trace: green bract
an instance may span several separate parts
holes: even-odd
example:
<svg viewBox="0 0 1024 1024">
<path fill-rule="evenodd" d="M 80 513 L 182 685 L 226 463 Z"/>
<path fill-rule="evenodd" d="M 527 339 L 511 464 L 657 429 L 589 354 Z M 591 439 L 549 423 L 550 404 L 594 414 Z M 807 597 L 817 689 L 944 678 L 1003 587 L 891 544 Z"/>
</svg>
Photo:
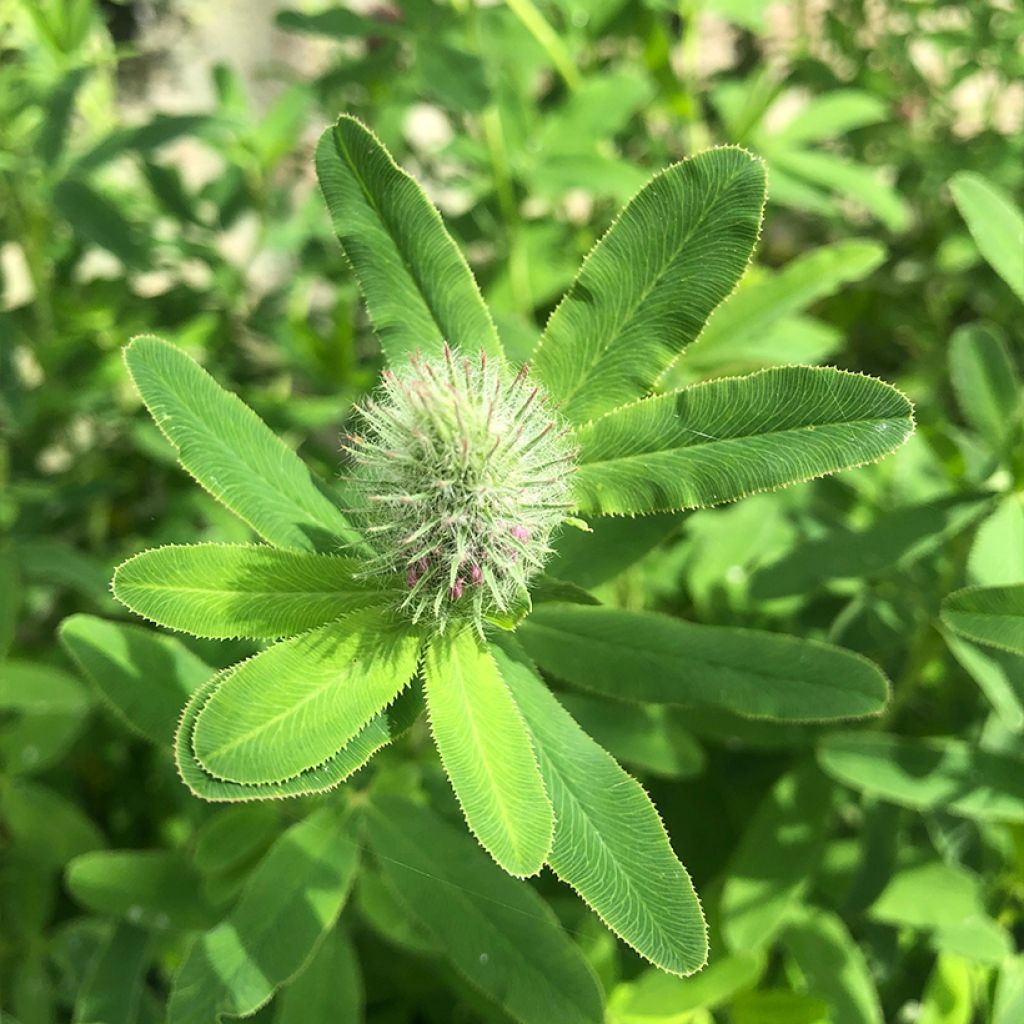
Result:
<svg viewBox="0 0 1024 1024">
<path fill-rule="evenodd" d="M 634 516 L 708 506 L 879 459 L 902 444 L 914 428 L 908 399 L 880 380 L 829 368 L 784 367 L 655 394 L 659 382 L 741 278 L 759 236 L 765 188 L 763 165 L 740 148 L 713 149 L 660 172 L 630 201 L 588 258 L 544 331 L 532 370 L 507 358 L 468 266 L 422 191 L 360 122 L 345 116 L 323 135 L 316 164 L 329 210 L 392 369 L 350 422 L 344 494 L 335 496 L 261 421 L 178 348 L 148 336 L 132 341 L 124 356 L 143 399 L 189 474 L 250 526 L 266 544 L 173 546 L 139 554 L 116 570 L 116 598 L 155 624 L 202 637 L 254 637 L 268 645 L 249 659 L 214 675 L 192 655 L 84 617 L 69 622 L 63 640 L 118 712 L 143 734 L 162 739 L 169 730 L 167 699 L 190 694 L 174 740 L 181 777 L 197 796 L 216 801 L 246 801 L 318 793 L 338 785 L 413 726 L 426 706 L 434 742 L 470 830 L 498 865 L 514 876 L 531 876 L 547 864 L 628 944 L 662 970 L 684 976 L 703 967 L 707 954 L 706 927 L 696 894 L 645 791 L 579 726 L 548 684 L 568 683 L 611 698 L 789 723 L 859 717 L 879 713 L 888 697 L 888 681 L 871 663 L 831 645 L 605 607 L 579 586 L 540 573 L 547 566 L 587 561 L 587 535 L 573 534 L 572 551 L 558 562 L 559 526 L 572 516 Z M 369 788 L 352 821 L 327 810 L 284 835 L 270 856 L 315 862 L 329 883 L 308 924 L 311 943 L 331 923 L 352 871 L 347 835 L 360 819 L 417 944 L 441 948 L 471 984 L 494 996 L 494 979 L 480 964 L 478 940 L 523 963 L 519 986 L 501 996 L 512 1015 L 531 1024 L 556 1000 L 558 1021 L 599 1022 L 599 989 L 573 946 L 537 908 L 532 894 L 502 877 L 498 909 L 477 896 L 497 868 L 428 810 Z M 171 1019 L 185 1021 L 200 1006 L 237 1015 L 259 1006 L 294 966 L 277 950 L 264 977 L 211 977 L 199 945 L 181 967 Z M 139 678 L 122 652 L 134 643 L 147 660 L 168 659 L 176 672 L 156 714 L 141 715 L 130 699 Z M 256 874 L 229 923 L 243 939 L 255 925 L 262 875 Z M 666 529 L 623 522 L 620 549 L 640 556 Z M 460 930 L 445 930 L 443 904 L 454 897 L 434 880 L 462 882 Z M 745 926 L 761 940 L 783 924 L 781 902 Z M 292 892 L 273 893 L 275 920 L 295 913 Z M 853 776 L 838 750 L 821 755 L 834 775 Z M 644 728 L 668 730 L 660 708 L 647 708 Z M 737 861 L 738 877 L 757 873 L 752 849 Z M 779 819 L 798 779 L 778 786 Z"/>
</svg>

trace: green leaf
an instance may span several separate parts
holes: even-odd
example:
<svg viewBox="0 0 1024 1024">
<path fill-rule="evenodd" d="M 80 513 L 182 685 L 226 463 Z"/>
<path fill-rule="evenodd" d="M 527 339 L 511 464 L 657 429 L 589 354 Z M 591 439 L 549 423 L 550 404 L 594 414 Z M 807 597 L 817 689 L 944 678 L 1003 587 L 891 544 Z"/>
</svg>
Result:
<svg viewBox="0 0 1024 1024">
<path fill-rule="evenodd" d="M 209 927 L 217 917 L 203 896 L 200 877 L 176 850 L 139 850 L 95 851 L 80 855 L 68 864 L 65 879 L 67 888 L 79 903 L 99 914 L 117 917 L 147 928 L 160 929 L 174 928 L 188 930 Z"/>
<path fill-rule="evenodd" d="M 278 834 L 281 818 L 280 810 L 272 804 L 263 803 L 226 808 L 209 818 L 195 834 L 191 860 L 199 871 L 208 876 L 228 875 L 237 871 L 263 851 Z"/>
<path fill-rule="evenodd" d="M 443 225 L 440 216 L 416 182 L 398 166 L 376 136 L 355 118 L 344 116 L 323 133 L 316 154 L 317 174 L 336 232 L 365 299 L 369 315 L 390 363 L 395 364 L 419 350 L 428 355 L 439 353 L 444 341 L 470 355 L 482 350 L 491 355 L 501 355 L 497 333 L 469 267 Z"/>
<path fill-rule="evenodd" d="M 46 866 L 58 868 L 79 854 L 105 846 L 104 837 L 96 826 L 75 803 L 45 786 L 20 779 L 9 780 L 0 792 L 0 819 L 4 821 L 5 830 L 14 840 L 20 852 Z"/>
<path fill-rule="evenodd" d="M 615 1024 L 697 1024 L 692 1012 L 701 1009 L 714 1009 L 731 1000 L 740 992 L 755 984 L 764 970 L 763 956 L 753 953 L 740 953 L 716 958 L 697 975 L 687 978 L 675 977 L 653 969 L 646 970 L 634 980 L 616 986 L 609 1001 L 609 1021 Z"/>
<path fill-rule="evenodd" d="M 199 712 L 192 735 L 193 752 L 206 771 L 220 779 L 246 784 L 272 783 L 289 779 L 335 755 L 404 689 L 416 670 L 420 640 L 374 616 L 357 613 L 337 623 L 332 623 L 278 644 L 225 672 Z"/>
<path fill-rule="evenodd" d="M 531 732 L 543 776 L 555 810 L 555 841 L 548 861 L 553 871 L 582 897 L 617 935 L 660 969 L 685 976 L 699 970 L 707 960 L 706 929 L 699 901 L 686 871 L 675 855 L 657 812 L 641 786 L 620 768 L 613 758 L 584 733 L 535 674 L 522 655 L 494 645 L 491 649 L 505 682 L 509 685 Z"/>
<path fill-rule="evenodd" d="M 569 529 L 563 530 L 557 539 L 556 550 L 547 566 L 547 571 L 553 576 L 590 589 L 613 578 L 662 543 L 676 530 L 683 518 L 677 512 L 634 519 L 603 517 L 592 520 L 590 533 Z"/>
<path fill-rule="evenodd" d="M 551 317 L 534 356 L 534 371 L 570 421 L 579 424 L 648 393 L 660 375 L 700 333 L 712 311 L 732 290 L 745 269 L 758 237 L 765 194 L 764 168 L 758 160 L 739 148 L 725 147 L 704 152 L 656 175 L 626 207 L 586 260 L 574 282 Z"/>
<path fill-rule="evenodd" d="M 22 596 L 22 587 L 17 559 L 12 545 L 0 545 L 0 576 L 5 582 L 0 591 L 0 661 L 6 658 L 14 641 Z"/>
<path fill-rule="evenodd" d="M 857 529 L 842 526 L 834 527 L 813 540 L 802 542 L 777 561 L 762 566 L 751 578 L 750 594 L 761 601 L 796 594 L 812 594 L 831 579 L 869 579 L 896 568 L 903 569 L 939 548 L 952 537 L 960 533 L 991 508 L 991 496 L 948 496 L 918 505 L 907 505 L 879 515 L 870 525 Z"/>
<path fill-rule="evenodd" d="M 876 379 L 831 368 L 790 366 L 764 370 L 745 377 L 717 379 L 619 408 L 579 429 L 580 459 L 575 481 L 576 502 L 581 512 L 599 514 L 638 514 L 710 506 L 876 461 L 901 446 L 913 431 L 912 405 L 898 390 Z"/>
<path fill-rule="evenodd" d="M 559 700 L 573 718 L 585 731 L 618 760 L 645 772 L 665 778 L 684 778 L 701 774 L 705 765 L 704 753 L 699 744 L 681 727 L 681 716 L 675 709 L 643 704 L 630 704 L 583 694 L 568 693 L 559 695 Z"/>
<path fill-rule="evenodd" d="M 981 647 L 955 636 L 944 630 L 943 636 L 947 645 L 959 664 L 976 682 L 1007 729 L 1015 733 L 1024 731 L 1024 657 L 995 649 Z"/>
<path fill-rule="evenodd" d="M 566 936 L 546 902 L 529 886 L 504 874 L 469 837 L 411 802 L 392 796 L 376 795 L 366 810 L 365 820 L 369 839 L 385 880 L 411 916 L 435 941 L 437 946 L 465 978 L 521 1024 L 600 1024 L 604 1020 L 601 991 L 578 947 Z"/>
<path fill-rule="evenodd" d="M 428 649 L 424 666 L 425 695 L 432 732 L 444 766 L 471 831 L 501 867 L 513 875 L 525 877 L 539 872 L 550 852 L 554 831 L 553 812 L 523 718 L 491 655 L 470 631 L 462 631 L 452 638 L 437 638 Z"/>
<path fill-rule="evenodd" d="M 140 226 L 127 218 L 118 204 L 80 178 L 64 177 L 52 192 L 52 202 L 58 217 L 70 227 L 83 247 L 91 243 L 111 253 L 129 268 L 137 270 L 148 266 L 150 242 Z"/>
<path fill-rule="evenodd" d="M 226 391 L 184 352 L 157 338 L 142 336 L 134 339 L 124 350 L 125 361 L 134 382 L 159 428 L 175 447 L 182 465 L 201 485 L 270 543 L 287 549 L 335 551 L 355 536 L 342 514 L 322 492 L 301 460 L 236 396 Z"/>
<path fill-rule="evenodd" d="M 299 976 L 288 984 L 276 1001 L 273 1024 L 315 1024 L 334 1020 L 338 1024 L 355 1024 L 363 1019 L 362 1008 L 363 1004 L 362 983 L 355 951 L 350 940 L 341 930 L 335 929 L 326 936 L 312 959 Z"/>
<path fill-rule="evenodd" d="M 90 706 L 88 695 L 78 681 L 63 671 L 51 666 L 19 659 L 0 661 L 0 761 L 5 771 L 12 774 L 35 773 L 52 765 L 63 756 L 79 734 Z"/>
<path fill-rule="evenodd" d="M 303 796 L 328 791 L 338 786 L 366 764 L 377 751 L 409 729 L 425 708 L 418 688 L 406 691 L 386 710 L 375 716 L 341 749 L 322 763 L 285 781 L 270 784 L 250 785 L 221 780 L 208 773 L 196 759 L 191 746 L 191 739 L 196 719 L 208 699 L 220 683 L 222 677 L 215 677 L 194 694 L 184 709 L 175 739 L 175 761 L 183 782 L 197 797 L 213 802 L 239 802 Z"/>
<path fill-rule="evenodd" d="M 1024 763 L 1015 757 L 979 749 L 962 740 L 948 739 L 912 739 L 883 734 L 851 732 L 831 734 L 822 741 L 817 754 L 822 767 L 837 780 L 861 792 L 918 810 L 941 810 L 954 815 L 980 821 L 1024 822 Z"/>
<path fill-rule="evenodd" d="M 1001 968 L 995 993 L 991 1024 L 1016 1024 L 1024 1014 L 1024 954 L 1020 954 L 1005 960 Z"/>
<path fill-rule="evenodd" d="M 198 545 L 171 545 L 142 552 L 117 567 L 112 584 L 115 596 L 133 612 L 162 626 L 203 637 L 222 638 L 244 637 L 273 638 L 290 636 L 332 621 L 387 596 L 379 581 L 356 580 L 360 565 L 356 560 L 334 556 L 282 551 L 261 545 L 202 544 Z"/>
<path fill-rule="evenodd" d="M 943 601 L 940 615 L 944 625 L 958 635 L 970 640 L 1018 655 L 1024 655 L 1024 583 L 995 587 L 967 587 L 947 596 Z"/>
<path fill-rule="evenodd" d="M 1013 493 L 1003 498 L 993 512 L 978 527 L 970 550 L 967 569 L 968 581 L 973 584 L 985 586 L 1024 583 L 1024 495 Z"/>
<path fill-rule="evenodd" d="M 64 620 L 59 629 L 60 642 L 120 721 L 130 729 L 154 743 L 165 746 L 171 743 L 184 701 L 213 675 L 213 670 L 178 640 L 141 627 L 112 622 L 80 613 Z"/>
<path fill-rule="evenodd" d="M 580 688 L 623 700 L 718 708 L 743 716 L 790 721 L 813 721 L 878 714 L 888 698 L 888 681 L 876 666 L 859 655 L 821 642 L 739 628 L 695 624 L 653 613 L 574 605 L 545 604 L 536 608 L 517 633 L 528 654 L 551 674 Z"/>
<path fill-rule="evenodd" d="M 322 807 L 284 833 L 250 877 L 236 907 L 224 921 L 192 942 L 174 978 L 168 1006 L 167 1024 L 215 1024 L 225 1016 L 244 1016 L 255 1012 L 309 961 L 323 937 L 333 926 L 346 899 L 357 868 L 358 847 L 351 834 L 348 818 L 335 808 Z"/>
<path fill-rule="evenodd" d="M 953 176 L 949 184 L 955 202 L 983 257 L 1014 291 L 1024 302 L 1024 214 L 1002 190 L 977 173 L 961 172 Z"/>
<path fill-rule="evenodd" d="M 829 1007 L 831 1024 L 883 1024 L 882 1012 L 874 983 L 863 953 L 838 916 L 818 908 L 806 907 L 792 918 L 783 935 L 783 943 L 797 964 L 806 981 L 808 992 L 824 1000 Z"/>
<path fill-rule="evenodd" d="M 932 946 L 937 950 L 967 957 L 976 961 L 998 964 L 1013 952 L 1013 944 L 1007 932 L 988 916 L 985 911 L 981 878 L 966 870 L 935 860 L 904 868 L 893 876 L 867 912 L 873 919 L 899 927 L 906 927 L 931 933 Z"/>
<path fill-rule="evenodd" d="M 997 449 L 1003 445 L 1011 431 L 1018 425 L 1021 408 L 1021 389 L 1019 377 L 1008 350 L 1001 336 L 983 325 L 969 324 L 958 329 L 950 339 L 949 358 L 950 377 L 965 419 Z"/>
<path fill-rule="evenodd" d="M 920 1024 L 970 1024 L 975 1018 L 975 992 L 979 987 L 977 983 L 977 973 L 967 959 L 943 953 L 937 958 L 924 990 L 920 1014 L 917 1019 Z"/>
<path fill-rule="evenodd" d="M 145 931 L 127 924 L 120 924 L 115 927 L 96 953 L 75 1002 L 74 1017 L 75 1024 L 130 1024 L 138 1019 L 139 1007 L 145 985 L 146 972 L 152 958 L 152 946 L 149 935 Z"/>
<path fill-rule="evenodd" d="M 814 97 L 773 136 L 789 144 L 810 142 L 837 138 L 858 128 L 887 121 L 887 106 L 870 93 L 852 89 L 833 89 L 828 92 Z"/>
<path fill-rule="evenodd" d="M 843 284 L 865 278 L 885 260 L 887 250 L 878 242 L 860 239 L 848 239 L 815 249 L 790 261 L 779 271 L 751 276 L 715 312 L 697 342 L 671 370 L 667 380 L 674 381 L 684 375 L 721 370 L 722 366 L 771 362 L 771 351 L 764 339 L 781 322 L 802 312 L 817 301 L 838 291 Z"/>
<path fill-rule="evenodd" d="M 759 949 L 768 945 L 784 925 L 789 912 L 807 889 L 821 861 L 825 839 L 831 822 L 831 787 L 829 781 L 814 763 L 810 762 L 782 776 L 761 803 L 737 846 L 728 870 L 721 898 L 722 931 L 731 950 L 739 952 Z"/>
</svg>

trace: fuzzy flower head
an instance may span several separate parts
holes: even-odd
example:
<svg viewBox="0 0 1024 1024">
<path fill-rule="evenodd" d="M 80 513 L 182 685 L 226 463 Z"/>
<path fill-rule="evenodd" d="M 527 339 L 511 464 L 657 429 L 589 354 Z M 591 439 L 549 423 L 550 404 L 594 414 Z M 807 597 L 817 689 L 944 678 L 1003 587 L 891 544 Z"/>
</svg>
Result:
<svg viewBox="0 0 1024 1024">
<path fill-rule="evenodd" d="M 373 570 L 400 578 L 400 610 L 414 621 L 434 622 L 441 631 L 453 620 L 473 621 L 480 630 L 487 615 L 507 612 L 521 601 L 531 577 L 541 569 L 550 554 L 552 534 L 571 507 L 571 478 L 576 456 L 566 428 L 558 421 L 542 388 L 532 383 L 525 365 L 517 374 L 483 353 L 472 359 L 445 347 L 443 356 L 433 360 L 417 355 L 396 372 L 385 372 L 379 392 L 358 409 L 359 424 L 346 446 L 356 465 L 349 481 L 357 503 L 356 518 L 374 555 Z"/>
</svg>

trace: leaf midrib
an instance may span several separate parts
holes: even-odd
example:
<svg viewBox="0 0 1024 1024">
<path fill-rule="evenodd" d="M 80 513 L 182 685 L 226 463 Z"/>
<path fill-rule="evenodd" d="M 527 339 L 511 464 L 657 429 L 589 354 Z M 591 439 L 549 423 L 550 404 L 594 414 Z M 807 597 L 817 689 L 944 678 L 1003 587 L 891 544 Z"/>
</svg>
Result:
<svg viewBox="0 0 1024 1024">
<path fill-rule="evenodd" d="M 899 426 L 909 421 L 909 417 L 876 417 L 839 420 L 788 427 L 782 429 L 703 440 L 690 444 L 682 444 L 629 454 L 598 458 L 588 459 L 584 442 L 579 465 L 579 469 L 654 456 L 669 454 L 685 450 L 701 450 L 719 445 L 780 436 L 807 431 L 812 427 L 815 431 L 826 429 L 833 426 L 857 426 L 882 423 L 892 423 Z"/>
</svg>

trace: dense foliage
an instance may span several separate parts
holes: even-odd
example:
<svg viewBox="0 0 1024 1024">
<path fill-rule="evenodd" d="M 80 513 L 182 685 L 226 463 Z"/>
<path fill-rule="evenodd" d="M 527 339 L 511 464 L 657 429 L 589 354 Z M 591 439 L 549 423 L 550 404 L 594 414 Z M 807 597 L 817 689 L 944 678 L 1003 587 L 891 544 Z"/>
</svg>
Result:
<svg viewBox="0 0 1024 1024">
<path fill-rule="evenodd" d="M 5 1021 L 201 1024 L 243 1015 L 274 1022 L 520 1021 L 629 1024 L 1014 1023 L 1024 1016 L 1024 430 L 1019 372 L 1024 286 L 1024 14 L 1015 5 L 680 3 L 645 0 L 438 2 L 280 10 L 276 27 L 304 56 L 264 103 L 236 70 L 215 68 L 210 109 L 124 112 L 161 72 L 127 5 L 27 0 L 0 8 L 0 480 L 0 1007 Z"/>
</svg>

